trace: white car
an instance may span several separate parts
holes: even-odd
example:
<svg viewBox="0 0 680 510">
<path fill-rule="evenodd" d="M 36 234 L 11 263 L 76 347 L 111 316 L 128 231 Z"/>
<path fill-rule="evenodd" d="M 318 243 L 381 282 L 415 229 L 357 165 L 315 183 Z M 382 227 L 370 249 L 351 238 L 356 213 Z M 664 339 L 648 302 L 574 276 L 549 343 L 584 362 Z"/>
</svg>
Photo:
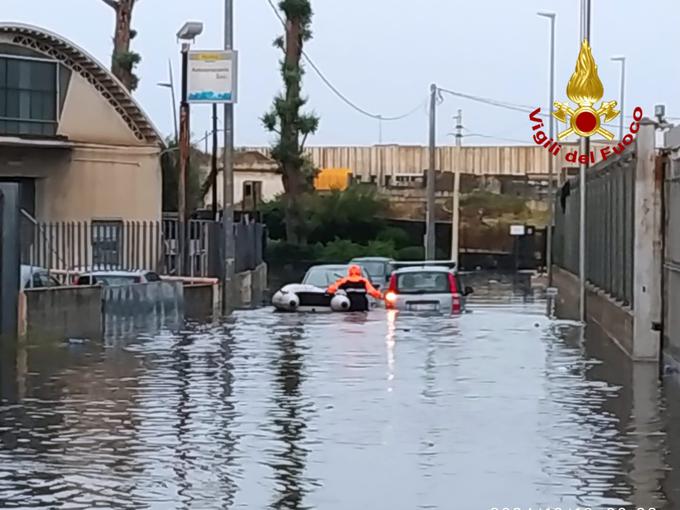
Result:
<svg viewBox="0 0 680 510">
<path fill-rule="evenodd" d="M 21 265 L 20 270 L 20 290 L 39 288 L 59 287 L 61 284 L 57 279 L 50 275 L 49 271 L 45 268 L 27 265 Z"/>
<path fill-rule="evenodd" d="M 79 273 L 74 276 L 73 281 L 73 285 L 94 285 L 117 286 L 161 281 L 160 275 L 152 271 L 141 270 L 137 271 L 115 271 L 92 271 Z"/>
<path fill-rule="evenodd" d="M 405 311 L 421 311 L 458 314 L 466 310 L 466 297 L 474 292 L 471 287 L 463 287 L 462 281 L 455 271 L 447 267 L 424 264 L 397 269 L 392 273 L 388 290 L 385 296 L 386 308 Z"/>
</svg>

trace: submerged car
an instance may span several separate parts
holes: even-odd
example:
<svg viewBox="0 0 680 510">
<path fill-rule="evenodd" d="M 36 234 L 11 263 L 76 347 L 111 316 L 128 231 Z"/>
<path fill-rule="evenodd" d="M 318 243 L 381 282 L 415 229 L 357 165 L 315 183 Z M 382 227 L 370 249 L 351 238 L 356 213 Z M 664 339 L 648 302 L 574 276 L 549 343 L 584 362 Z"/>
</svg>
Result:
<svg viewBox="0 0 680 510">
<path fill-rule="evenodd" d="M 394 269 L 394 262 L 392 259 L 384 257 L 359 257 L 351 260 L 350 264 L 355 264 L 360 266 L 368 276 L 375 287 L 379 289 L 383 289 L 387 287 L 391 273 Z"/>
<path fill-rule="evenodd" d="M 161 281 L 160 275 L 152 271 L 141 270 L 139 271 L 93 271 L 80 273 L 74 276 L 73 285 L 94 285 L 117 286 L 121 286 L 142 283 L 147 283 Z"/>
<path fill-rule="evenodd" d="M 423 311 L 459 314 L 466 310 L 466 297 L 474 292 L 471 287 L 465 287 L 456 271 L 445 266 L 424 264 L 414 265 L 397 269 L 391 274 L 389 288 L 385 296 L 386 308 L 404 311 Z"/>
<path fill-rule="evenodd" d="M 350 310 L 350 300 L 340 291 L 334 296 L 327 293 L 327 288 L 334 283 L 348 274 L 349 265 L 321 265 L 310 267 L 303 279 L 301 284 L 288 284 L 275 293 L 271 302 L 278 311 L 291 312 L 345 312 Z M 361 275 L 368 278 L 364 270 Z M 376 304 L 371 301 L 372 306 Z"/>
</svg>

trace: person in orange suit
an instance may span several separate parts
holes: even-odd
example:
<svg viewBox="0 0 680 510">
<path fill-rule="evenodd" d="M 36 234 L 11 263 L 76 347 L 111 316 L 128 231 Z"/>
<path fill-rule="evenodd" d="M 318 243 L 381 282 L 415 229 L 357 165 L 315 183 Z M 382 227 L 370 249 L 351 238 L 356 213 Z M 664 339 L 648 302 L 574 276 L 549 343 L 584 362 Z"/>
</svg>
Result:
<svg viewBox="0 0 680 510">
<path fill-rule="evenodd" d="M 338 290 L 342 290 L 346 292 L 351 304 L 350 311 L 365 311 L 369 310 L 369 305 L 366 293 L 376 299 L 383 299 L 383 294 L 375 288 L 369 280 L 362 276 L 361 268 L 357 265 L 351 265 L 348 270 L 348 276 L 339 279 L 327 289 L 328 294 L 336 294 Z"/>
</svg>

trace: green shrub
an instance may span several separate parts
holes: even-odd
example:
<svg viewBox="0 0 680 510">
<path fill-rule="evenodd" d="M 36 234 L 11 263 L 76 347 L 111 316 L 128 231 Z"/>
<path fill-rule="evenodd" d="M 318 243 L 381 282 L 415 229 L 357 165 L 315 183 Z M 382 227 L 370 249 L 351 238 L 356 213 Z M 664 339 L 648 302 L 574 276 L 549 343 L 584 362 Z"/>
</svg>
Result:
<svg viewBox="0 0 680 510">
<path fill-rule="evenodd" d="M 277 240 L 268 240 L 266 247 L 265 260 L 271 264 L 285 264 L 298 261 L 316 261 L 319 257 L 322 247 L 318 245 L 305 245 L 305 246 L 289 244 L 283 241 Z"/>
<path fill-rule="evenodd" d="M 400 228 L 396 227 L 387 227 L 380 231 L 377 237 L 377 241 L 391 242 L 397 250 L 408 246 L 410 241 L 410 237 L 406 231 Z"/>
<path fill-rule="evenodd" d="M 318 261 L 328 263 L 346 263 L 353 258 L 358 257 L 366 256 L 367 247 L 357 244 L 345 239 L 337 239 L 326 244 L 320 251 L 318 255 Z"/>
<path fill-rule="evenodd" d="M 410 246 L 398 250 L 397 255 L 397 260 L 404 261 L 413 261 L 424 260 L 425 256 L 424 249 L 422 246 Z"/>
</svg>

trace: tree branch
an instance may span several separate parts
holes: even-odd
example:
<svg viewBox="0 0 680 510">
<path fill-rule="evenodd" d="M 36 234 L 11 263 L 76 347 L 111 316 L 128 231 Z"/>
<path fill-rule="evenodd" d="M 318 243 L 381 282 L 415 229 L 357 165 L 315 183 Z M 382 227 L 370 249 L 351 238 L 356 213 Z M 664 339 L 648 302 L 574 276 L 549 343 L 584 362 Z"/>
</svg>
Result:
<svg viewBox="0 0 680 510">
<path fill-rule="evenodd" d="M 116 11 L 118 8 L 118 2 L 115 0 L 101 0 Z"/>
</svg>

